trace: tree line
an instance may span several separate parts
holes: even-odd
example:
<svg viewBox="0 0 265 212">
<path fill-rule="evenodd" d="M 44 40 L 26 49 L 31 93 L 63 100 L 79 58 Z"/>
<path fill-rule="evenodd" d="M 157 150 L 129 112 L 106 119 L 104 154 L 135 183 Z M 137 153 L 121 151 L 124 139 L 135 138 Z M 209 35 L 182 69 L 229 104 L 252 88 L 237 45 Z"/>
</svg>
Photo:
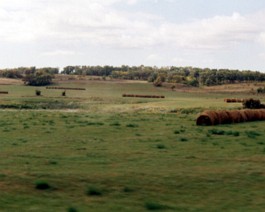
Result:
<svg viewBox="0 0 265 212">
<path fill-rule="evenodd" d="M 265 81 L 265 73 L 247 70 L 244 71 L 227 69 L 211 69 L 207 68 L 185 67 L 167 66 L 169 67 L 143 66 L 145 65 L 137 66 L 130 66 L 124 65 L 119 67 L 111 66 L 67 66 L 62 69 L 61 74 L 72 75 L 80 75 L 97 76 L 108 77 L 116 79 L 135 80 L 143 80 L 151 82 L 158 86 L 165 82 L 172 83 L 181 83 L 193 86 L 208 86 L 225 84 L 229 83 L 252 82 L 261 82 Z M 19 67 L 21 68 L 7 69 L 0 69 L 0 77 L 16 78 L 20 78 L 24 80 L 25 84 L 32 85 L 45 85 L 50 84 L 54 75 L 60 73 L 58 68 L 47 67 L 38 69 L 34 67 Z"/>
<path fill-rule="evenodd" d="M 148 66 L 130 66 L 124 65 L 119 67 L 109 66 L 66 66 L 61 73 L 63 74 L 104 76 L 107 77 L 107 76 L 118 79 L 137 80 L 146 80 L 150 82 L 155 82 L 157 81 L 173 83 L 182 83 L 194 86 L 204 85 L 208 86 L 225 84 L 229 83 L 250 82 L 260 82 L 265 81 L 265 74 L 258 71 L 254 71 L 246 70 L 245 71 L 226 69 L 211 69 L 207 68 L 185 67 L 177 67 L 173 66 L 167 67 L 161 67 L 159 68 L 155 66 L 154 67 Z"/>
<path fill-rule="evenodd" d="M 37 69 L 36 67 L 18 67 L 20 68 L 6 69 L 0 69 L 0 77 L 10 78 L 15 79 L 22 79 L 26 85 L 38 86 L 42 86 L 51 84 L 53 79 L 54 75 L 59 73 L 59 68 L 54 68 L 50 67 L 42 68 Z"/>
</svg>

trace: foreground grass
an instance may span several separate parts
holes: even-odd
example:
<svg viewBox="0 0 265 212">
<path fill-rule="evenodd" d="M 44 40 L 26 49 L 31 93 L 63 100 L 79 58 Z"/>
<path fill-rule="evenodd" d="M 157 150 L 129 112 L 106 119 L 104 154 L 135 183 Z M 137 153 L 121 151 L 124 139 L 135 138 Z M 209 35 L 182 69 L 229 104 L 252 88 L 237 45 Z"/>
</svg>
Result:
<svg viewBox="0 0 265 212">
<path fill-rule="evenodd" d="M 264 122 L 258 122 L 210 127 L 201 127 L 195 126 L 196 113 L 185 114 L 181 113 L 102 113 L 43 111 L 1 111 L 0 130 L 1 135 L 0 162 L 0 211 L 146 211 L 154 210 L 177 211 L 222 211 L 226 210 L 253 211 L 261 211 L 265 208 L 264 165 L 265 157 Z M 40 184 L 48 184 L 47 189 L 37 189 Z"/>
</svg>

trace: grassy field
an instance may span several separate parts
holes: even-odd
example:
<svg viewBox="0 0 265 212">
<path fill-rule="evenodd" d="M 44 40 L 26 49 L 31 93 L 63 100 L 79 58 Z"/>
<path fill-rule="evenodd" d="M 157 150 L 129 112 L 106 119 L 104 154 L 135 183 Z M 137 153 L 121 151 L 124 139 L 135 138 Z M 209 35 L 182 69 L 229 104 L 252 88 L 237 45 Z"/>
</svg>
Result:
<svg viewBox="0 0 265 212">
<path fill-rule="evenodd" d="M 87 88 L 85 91 L 66 91 L 66 97 L 61 96 L 62 90 L 49 90 L 44 87 L 38 88 L 24 86 L 20 84 L 0 85 L 0 90 L 8 90 L 9 94 L 0 96 L 0 178 L 0 211 L 108 211 L 265 211 L 265 172 L 264 168 L 265 156 L 265 122 L 254 122 L 206 127 L 196 126 L 195 121 L 198 113 L 208 108 L 217 109 L 241 108 L 241 104 L 226 104 L 222 99 L 232 97 L 253 97 L 251 93 L 241 91 L 237 93 L 224 90 L 190 89 L 172 91 L 165 88 L 155 88 L 151 84 L 140 82 L 110 81 L 62 81 L 58 86 Z M 123 93 L 155 95 L 165 95 L 166 99 L 121 98 Z M 41 89 L 42 96 L 35 96 L 35 89 Z"/>
</svg>

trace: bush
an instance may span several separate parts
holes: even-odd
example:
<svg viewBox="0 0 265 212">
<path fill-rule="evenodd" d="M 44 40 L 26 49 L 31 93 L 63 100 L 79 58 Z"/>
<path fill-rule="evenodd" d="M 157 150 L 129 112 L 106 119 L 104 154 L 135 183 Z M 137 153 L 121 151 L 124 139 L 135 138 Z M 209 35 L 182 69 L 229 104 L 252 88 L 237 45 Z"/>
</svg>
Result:
<svg viewBox="0 0 265 212">
<path fill-rule="evenodd" d="M 245 132 L 246 134 L 249 138 L 254 138 L 252 139 L 256 138 L 256 137 L 261 135 L 261 134 L 255 131 L 247 131 Z"/>
<path fill-rule="evenodd" d="M 87 190 L 86 194 L 92 196 L 101 196 L 103 193 L 102 189 L 99 188 L 94 186 L 90 186 Z"/>
<path fill-rule="evenodd" d="M 39 190 L 47 190 L 51 188 L 51 187 L 47 182 L 43 181 L 37 181 L 35 184 L 35 188 Z"/>
<path fill-rule="evenodd" d="M 127 124 L 126 127 L 134 128 L 139 126 L 136 124 Z"/>
<path fill-rule="evenodd" d="M 35 90 L 35 92 L 36 96 L 40 96 L 41 95 L 41 91 L 39 90 Z"/>
<path fill-rule="evenodd" d="M 161 78 L 159 75 L 153 83 L 154 86 L 157 87 L 161 87 L 163 83 Z"/>
<path fill-rule="evenodd" d="M 151 210 L 166 210 L 171 208 L 167 206 L 156 202 L 151 201 L 153 202 L 146 202 L 145 205 L 146 209 Z"/>
<path fill-rule="evenodd" d="M 43 86 L 50 85 L 52 82 L 53 75 L 49 73 L 43 71 L 39 71 L 37 72 L 28 74 L 23 78 L 24 84 L 32 86 Z"/>
<path fill-rule="evenodd" d="M 225 133 L 225 131 L 223 130 L 216 129 L 212 129 L 208 131 L 210 134 L 217 135 L 224 135 Z"/>
<path fill-rule="evenodd" d="M 77 212 L 79 211 L 75 208 L 73 207 L 69 207 L 71 208 L 68 208 L 68 212 Z"/>
<path fill-rule="evenodd" d="M 187 142 L 189 140 L 186 138 L 180 138 L 180 141 L 183 142 Z"/>
<path fill-rule="evenodd" d="M 166 149 L 166 146 L 163 144 L 158 144 L 157 147 L 159 149 Z"/>
</svg>

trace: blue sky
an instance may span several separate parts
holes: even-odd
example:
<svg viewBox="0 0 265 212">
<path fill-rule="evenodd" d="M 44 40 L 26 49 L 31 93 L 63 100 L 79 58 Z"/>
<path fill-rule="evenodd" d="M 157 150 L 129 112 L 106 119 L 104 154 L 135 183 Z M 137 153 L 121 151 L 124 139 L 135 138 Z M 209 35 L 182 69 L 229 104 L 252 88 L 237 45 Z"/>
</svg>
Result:
<svg viewBox="0 0 265 212">
<path fill-rule="evenodd" d="M 112 65 L 117 66 L 124 65 L 177 66 L 191 66 L 205 68 L 224 68 L 246 70 L 256 70 L 265 72 L 265 0 L 260 0 L 0 0 L 0 68 L 8 68 L 24 66 L 31 66 L 44 67 L 49 66 L 62 68 L 67 65 Z"/>
</svg>

